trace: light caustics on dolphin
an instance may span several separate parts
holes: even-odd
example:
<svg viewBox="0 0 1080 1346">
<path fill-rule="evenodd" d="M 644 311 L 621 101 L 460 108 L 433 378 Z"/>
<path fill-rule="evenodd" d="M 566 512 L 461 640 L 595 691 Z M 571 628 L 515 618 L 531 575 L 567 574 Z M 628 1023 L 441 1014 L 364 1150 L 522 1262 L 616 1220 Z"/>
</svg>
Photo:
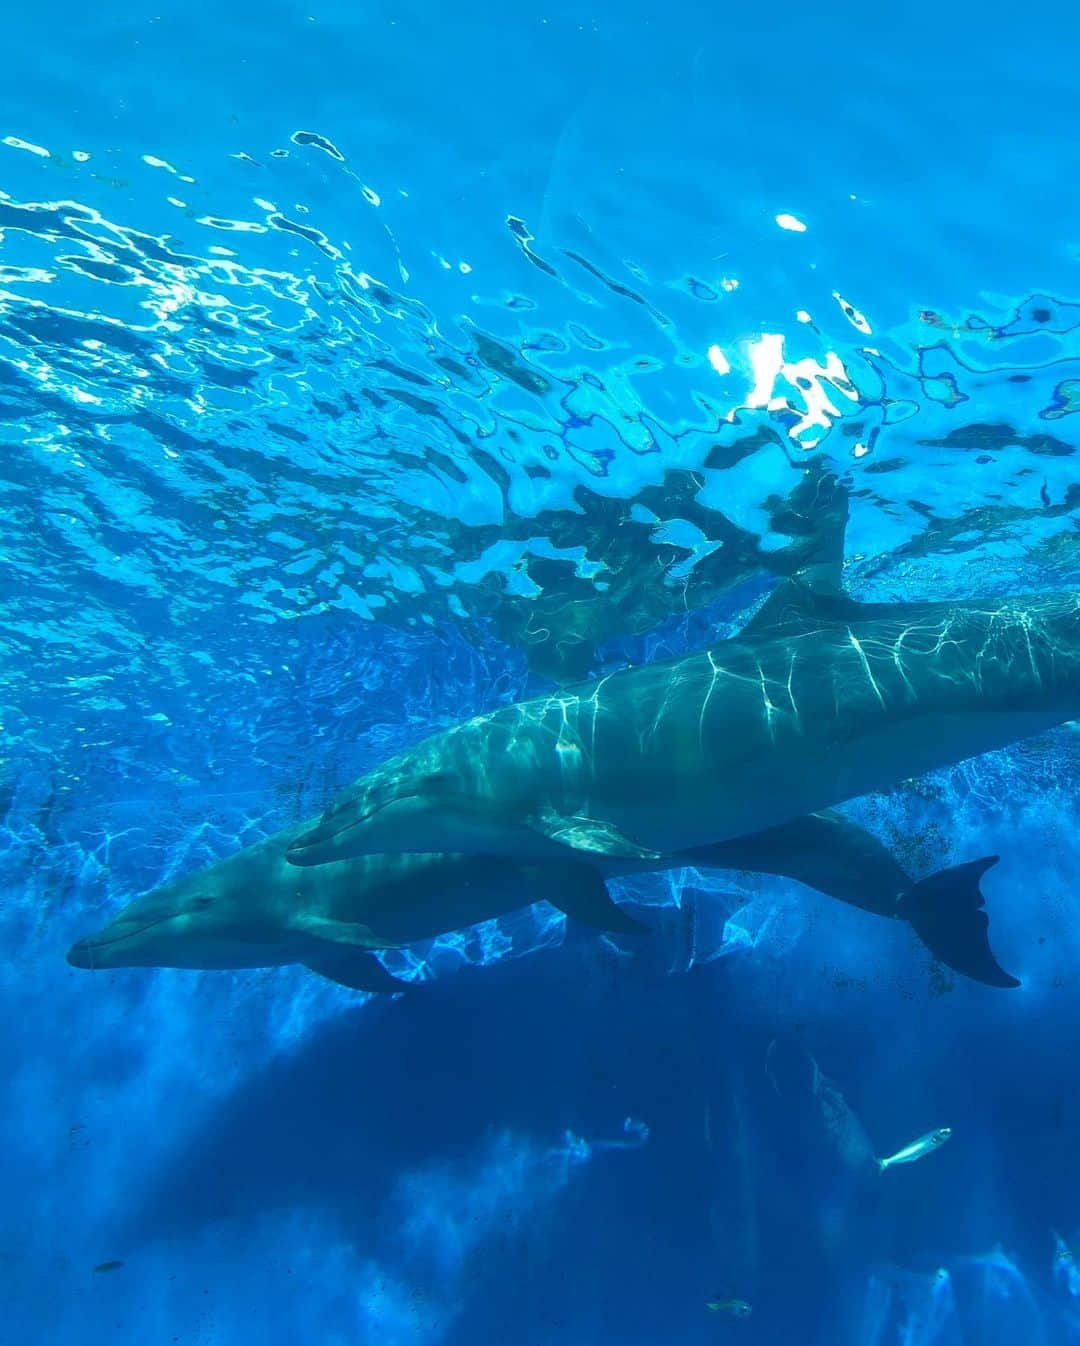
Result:
<svg viewBox="0 0 1080 1346">
<path fill-rule="evenodd" d="M 787 581 L 738 638 L 672 663 L 619 671 L 585 686 L 498 709 L 423 741 L 361 778 L 289 852 L 300 866 L 381 851 L 472 851 L 539 860 L 570 851 L 627 859 L 648 859 L 753 833 L 1028 736 L 1080 714 L 1080 595 L 1070 593 L 988 604 L 867 605 Z"/>
<path fill-rule="evenodd" d="M 851 799 L 1027 737 L 1080 715 L 1080 593 L 1069 592 L 989 603 L 860 604 L 838 590 L 839 558 L 834 557 L 779 586 L 737 638 L 669 663 L 622 670 L 586 684 L 498 709 L 419 742 L 361 778 L 288 850 L 298 868 L 375 852 L 472 852 L 543 863 L 556 857 L 657 864 L 680 853 L 776 831 Z M 970 899 L 987 858 L 966 874 L 967 897 L 958 905 L 955 880 L 923 889 L 905 911 L 929 945 L 953 946 L 985 920 Z M 967 915 L 962 937 L 951 924 L 959 905 Z"/>
<path fill-rule="evenodd" d="M 405 853 L 368 856 L 301 869 L 286 862 L 287 850 L 302 829 L 292 828 L 133 901 L 100 931 L 75 943 L 67 957 L 74 966 L 98 970 L 136 966 L 214 969 L 268 967 L 298 964 L 344 986 L 369 992 L 402 990 L 404 984 L 389 973 L 374 951 L 411 945 L 506 915 L 544 899 L 572 918 L 599 930 L 632 935 L 647 929 L 611 898 L 605 879 L 668 868 L 735 869 L 789 877 L 872 913 L 907 921 L 935 956 L 966 975 L 994 986 L 1016 985 L 991 953 L 979 880 L 987 862 L 963 865 L 915 883 L 879 840 L 837 813 L 809 816 L 753 836 L 693 849 L 658 861 L 608 859 L 599 855 L 550 859 L 539 864 L 498 856 Z"/>
</svg>

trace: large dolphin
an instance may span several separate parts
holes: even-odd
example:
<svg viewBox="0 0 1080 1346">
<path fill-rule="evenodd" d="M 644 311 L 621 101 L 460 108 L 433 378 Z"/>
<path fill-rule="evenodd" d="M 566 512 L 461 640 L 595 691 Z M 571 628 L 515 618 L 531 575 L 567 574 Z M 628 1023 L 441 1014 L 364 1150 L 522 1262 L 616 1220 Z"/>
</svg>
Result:
<svg viewBox="0 0 1080 1346">
<path fill-rule="evenodd" d="M 1018 985 L 998 964 L 990 949 L 979 879 L 993 859 L 971 862 L 915 883 L 880 841 L 837 813 L 803 818 L 758 835 L 693 850 L 661 861 L 568 856 L 535 865 L 501 856 L 405 853 L 369 856 L 302 869 L 287 863 L 286 851 L 305 828 L 291 828 L 130 903 L 103 930 L 72 945 L 67 960 L 79 968 L 102 969 L 137 966 L 224 969 L 300 964 L 336 982 L 365 992 L 402 989 L 372 951 L 406 945 L 494 918 L 545 898 L 569 915 L 597 928 L 628 933 L 645 929 L 609 897 L 604 878 L 680 865 L 745 870 L 787 876 L 876 914 L 907 920 L 935 956 L 964 975 L 994 986 Z"/>
<path fill-rule="evenodd" d="M 1080 591 L 1006 599 L 910 604 L 862 604 L 845 597 L 836 587 L 797 579 L 784 581 L 737 638 L 672 662 L 621 670 L 592 682 L 497 709 L 421 741 L 359 779 L 288 852 L 297 867 L 374 852 L 407 851 L 481 852 L 537 861 L 570 855 L 647 860 L 762 831 L 1035 734 L 1080 715 Z"/>
</svg>

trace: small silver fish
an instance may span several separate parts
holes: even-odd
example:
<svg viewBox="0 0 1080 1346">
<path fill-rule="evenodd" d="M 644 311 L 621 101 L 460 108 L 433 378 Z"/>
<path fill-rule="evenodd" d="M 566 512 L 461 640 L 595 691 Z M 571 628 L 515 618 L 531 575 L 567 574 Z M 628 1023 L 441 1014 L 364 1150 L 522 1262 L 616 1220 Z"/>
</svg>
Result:
<svg viewBox="0 0 1080 1346">
<path fill-rule="evenodd" d="M 951 1138 L 952 1128 L 944 1127 L 932 1131 L 920 1137 L 889 1157 L 876 1159 L 877 1168 L 882 1171 L 893 1165 L 914 1162 L 933 1152 Z"/>
<path fill-rule="evenodd" d="M 748 1302 L 735 1298 L 714 1298 L 706 1301 L 706 1307 L 714 1312 L 725 1313 L 738 1318 L 745 1318 L 750 1316 L 752 1312 L 752 1307 Z"/>
</svg>

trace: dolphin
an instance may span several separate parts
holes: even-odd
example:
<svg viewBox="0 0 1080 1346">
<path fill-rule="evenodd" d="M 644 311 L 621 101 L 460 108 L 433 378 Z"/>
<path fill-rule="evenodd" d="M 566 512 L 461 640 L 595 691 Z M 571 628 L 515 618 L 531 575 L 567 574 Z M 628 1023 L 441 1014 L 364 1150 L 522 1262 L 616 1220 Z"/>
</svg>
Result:
<svg viewBox="0 0 1080 1346">
<path fill-rule="evenodd" d="M 782 581 L 737 637 L 674 661 L 624 669 L 589 682 L 502 707 L 427 738 L 365 774 L 334 801 L 314 828 L 291 846 L 287 858 L 298 867 L 379 851 L 480 852 L 536 861 L 569 855 L 649 860 L 767 830 L 1044 731 L 1080 715 L 1080 592 L 953 602 L 874 604 L 857 602 L 839 590 L 837 565 L 827 564 Z"/>
<path fill-rule="evenodd" d="M 177 880 L 131 902 L 99 932 L 75 942 L 66 956 L 73 966 L 96 970 L 138 966 L 213 969 L 267 967 L 298 964 L 351 989 L 377 993 L 405 989 L 374 954 L 376 950 L 405 946 L 504 915 L 542 899 L 594 928 L 628 934 L 647 929 L 610 898 L 605 879 L 675 866 L 747 870 L 792 878 L 869 912 L 907 921 L 935 956 L 964 975 L 992 986 L 1017 986 L 991 952 L 979 879 L 993 858 L 962 865 L 915 883 L 882 843 L 842 815 L 827 812 L 748 837 L 695 849 L 660 861 L 568 856 L 535 864 L 492 855 L 404 853 L 366 856 L 301 869 L 287 862 L 288 849 L 311 824 L 290 828 L 192 875 Z"/>
<path fill-rule="evenodd" d="M 775 1091 L 795 1113 L 796 1127 L 801 1143 L 810 1143 L 830 1151 L 843 1167 L 868 1174 L 875 1172 L 878 1160 L 865 1127 L 837 1084 L 822 1072 L 817 1060 L 798 1039 L 773 1038 L 765 1053 L 765 1071 Z"/>
<path fill-rule="evenodd" d="M 613 903 L 597 870 L 581 864 L 530 866 L 498 856 L 390 854 L 332 863 L 315 870 L 298 870 L 284 858 L 299 829 L 290 828 L 196 873 L 163 886 L 131 902 L 98 933 L 75 942 L 66 958 L 74 967 L 97 969 L 137 966 L 213 969 L 270 967 L 299 964 L 341 985 L 370 992 L 401 990 L 403 986 L 374 955 L 373 950 L 399 947 L 502 915 L 545 898 L 605 928 L 627 932 L 644 928 Z"/>
</svg>

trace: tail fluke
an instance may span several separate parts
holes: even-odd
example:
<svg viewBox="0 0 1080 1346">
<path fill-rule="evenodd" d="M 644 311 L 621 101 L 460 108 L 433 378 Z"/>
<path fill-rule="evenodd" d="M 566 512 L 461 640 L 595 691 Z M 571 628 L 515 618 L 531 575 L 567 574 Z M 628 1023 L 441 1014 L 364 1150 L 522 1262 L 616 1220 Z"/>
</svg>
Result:
<svg viewBox="0 0 1080 1346">
<path fill-rule="evenodd" d="M 902 895 L 896 913 L 910 922 L 919 937 L 936 959 L 954 970 L 983 984 L 1003 988 L 1015 988 L 1021 984 L 1000 966 L 990 948 L 985 900 L 979 886 L 981 877 L 1000 857 L 991 856 L 940 871 L 915 884 Z"/>
</svg>

